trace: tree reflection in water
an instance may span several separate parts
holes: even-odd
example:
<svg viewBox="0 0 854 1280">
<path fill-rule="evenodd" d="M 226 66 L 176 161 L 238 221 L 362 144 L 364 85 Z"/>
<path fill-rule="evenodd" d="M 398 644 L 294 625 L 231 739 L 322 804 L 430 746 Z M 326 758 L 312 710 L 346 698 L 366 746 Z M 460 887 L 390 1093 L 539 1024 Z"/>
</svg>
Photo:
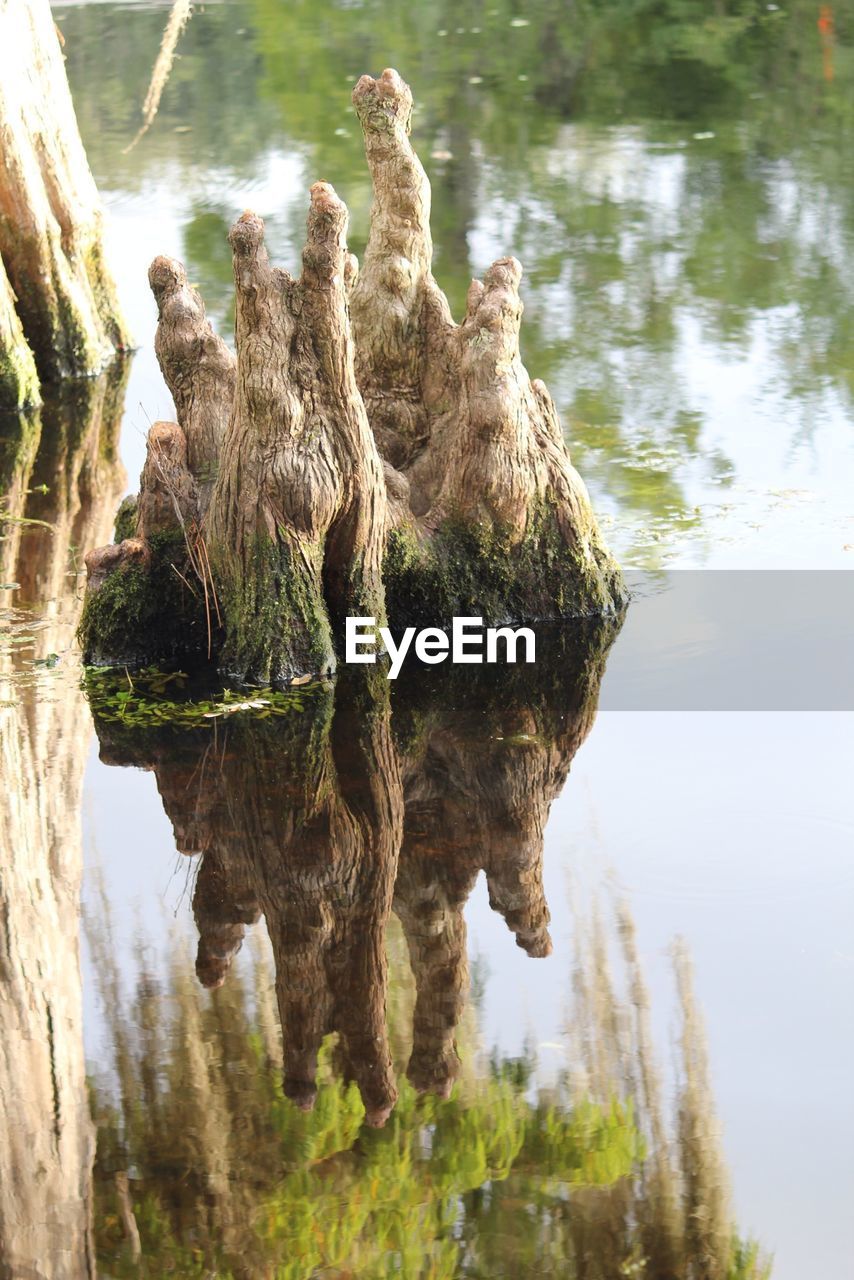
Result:
<svg viewBox="0 0 854 1280">
<path fill-rule="evenodd" d="M 99 377 L 45 389 L 44 405 L 32 414 L 0 416 L 0 926 L 0 1276 L 82 1279 L 95 1275 L 90 1235 L 93 1130 L 87 1105 L 79 957 L 79 895 L 82 870 L 80 803 L 91 727 L 74 664 L 68 660 L 82 601 L 79 550 L 110 534 L 124 479 L 116 448 L 128 367 L 119 363 Z"/>
<path fill-rule="evenodd" d="M 184 943 L 176 938 L 167 980 L 156 980 L 140 949 L 136 995 L 123 1000 L 107 911 L 88 924 L 115 1060 L 92 1088 L 100 1142 L 96 1167 L 98 1246 L 110 1273 L 296 1277 L 360 1275 L 644 1277 L 719 1280 L 766 1274 L 756 1248 L 739 1242 L 730 1215 L 699 1024 L 685 964 L 679 965 L 685 1074 L 675 1136 L 664 1123 L 630 918 L 623 908 L 616 920 L 628 997 L 608 978 L 606 929 L 590 912 L 579 920 L 578 961 L 570 1021 L 573 1071 L 547 1090 L 535 1086 L 532 1060 L 484 1059 L 470 996 L 463 907 L 483 870 L 491 904 L 532 958 L 551 951 L 542 878 L 543 829 L 575 755 L 594 721 L 599 684 L 615 628 L 599 622 L 542 642 L 536 667 L 420 670 L 390 688 L 381 673 L 349 670 L 304 697 L 301 714 L 237 713 L 183 727 L 107 719 L 93 702 L 104 761 L 152 769 L 180 851 L 200 858 L 192 902 L 199 938 L 194 981 Z M 248 963 L 233 963 L 246 931 L 264 915 L 274 962 L 256 937 Z M 134 1215 L 144 1261 L 133 1260 Z"/>
</svg>

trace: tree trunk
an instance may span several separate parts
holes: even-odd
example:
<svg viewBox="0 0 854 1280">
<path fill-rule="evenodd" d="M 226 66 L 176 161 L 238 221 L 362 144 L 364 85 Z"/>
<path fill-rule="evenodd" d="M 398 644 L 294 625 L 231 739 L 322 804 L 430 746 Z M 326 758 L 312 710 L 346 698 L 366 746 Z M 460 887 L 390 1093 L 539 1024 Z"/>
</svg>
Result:
<svg viewBox="0 0 854 1280">
<path fill-rule="evenodd" d="M 0 656 L 0 775 L 17 783 L 7 789 L 0 810 L 0 1084 L 4 1131 L 0 1149 L 0 1275 L 60 1277 L 64 1280 L 87 1280 L 96 1273 L 91 1236 L 91 1186 L 94 1134 L 89 1114 L 82 1030 L 82 1001 L 78 943 L 82 844 L 79 806 L 91 727 L 73 667 L 28 667 L 8 648 Z M 65 384 L 59 396 L 48 396 L 39 417 L 24 424 L 25 445 L 9 478 L 11 524 L 0 515 L 0 580 L 21 583 L 13 602 L 44 606 L 44 628 L 37 633 L 42 656 L 69 652 L 79 616 L 78 581 L 68 573 L 72 548 L 108 535 L 124 478 L 114 452 L 125 387 L 107 375 L 78 385 Z M 26 433 L 42 429 L 42 444 L 33 466 L 34 442 Z M 50 527 L 17 523 L 22 518 L 50 523 Z"/>
<path fill-rule="evenodd" d="M 412 94 L 395 71 L 386 71 L 379 80 L 362 76 L 352 96 L 364 133 L 374 190 L 370 235 L 361 276 L 345 242 L 347 211 L 328 183 L 314 184 L 300 280 L 268 265 L 261 219 L 245 213 L 231 232 L 237 300 L 236 365 L 215 336 L 180 264 L 157 258 L 149 274 L 160 314 L 156 351 L 178 410 L 179 424 L 152 430 L 133 538 L 92 554 L 83 640 L 90 661 L 125 663 L 142 655 L 151 662 L 199 649 L 201 635 L 223 672 L 242 680 L 277 683 L 333 668 L 344 616 L 388 617 L 391 627 L 446 623 L 452 616 L 480 615 L 488 624 L 617 612 L 625 599 L 620 572 L 601 540 L 584 485 L 570 463 L 553 402 L 542 383 L 530 380 L 519 356 L 521 268 L 514 258 L 501 259 L 470 287 L 465 319 L 457 326 L 431 271 L 430 186 L 409 141 Z M 153 529 L 144 513 L 153 506 L 160 514 Z"/>
<path fill-rule="evenodd" d="M 42 383 L 97 373 L 115 352 L 127 348 L 128 336 L 118 310 L 114 285 L 104 262 L 100 203 L 78 131 L 59 42 L 47 0 L 0 0 L 0 259 L 0 408 L 16 408 L 38 400 L 31 362 L 35 362 Z M 10 315 L 13 301 L 20 324 L 16 325 Z M 30 353 L 29 360 L 22 347 L 22 337 Z"/>
<path fill-rule="evenodd" d="M 15 298 L 0 256 L 0 409 L 13 409 L 39 403 L 39 384 L 35 361 L 26 340 L 19 316 L 15 308 Z"/>
</svg>

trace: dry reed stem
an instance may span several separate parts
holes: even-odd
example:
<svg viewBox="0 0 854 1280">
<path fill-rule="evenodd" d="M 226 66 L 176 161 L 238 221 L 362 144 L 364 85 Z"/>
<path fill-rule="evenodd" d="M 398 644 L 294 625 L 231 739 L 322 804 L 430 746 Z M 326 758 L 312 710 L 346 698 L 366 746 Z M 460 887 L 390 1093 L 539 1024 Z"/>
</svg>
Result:
<svg viewBox="0 0 854 1280">
<path fill-rule="evenodd" d="M 147 93 L 143 105 L 143 124 L 134 138 L 122 154 L 128 154 L 138 143 L 148 130 L 156 117 L 162 94 L 169 77 L 174 60 L 178 41 L 191 16 L 192 6 L 189 0 L 175 0 L 165 29 Z"/>
</svg>

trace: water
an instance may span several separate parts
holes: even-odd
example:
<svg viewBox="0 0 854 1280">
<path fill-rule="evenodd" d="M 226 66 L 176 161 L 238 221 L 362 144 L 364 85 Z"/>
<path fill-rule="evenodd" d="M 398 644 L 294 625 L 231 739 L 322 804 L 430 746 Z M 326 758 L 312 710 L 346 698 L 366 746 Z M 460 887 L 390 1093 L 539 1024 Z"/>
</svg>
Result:
<svg viewBox="0 0 854 1280">
<path fill-rule="evenodd" d="M 56 526 L 4 525 L 0 635 L 4 898 L 2 1090 L 7 1127 L 0 1234 L 11 1274 L 85 1275 L 87 1202 L 102 1275 L 456 1275 L 725 1276 L 732 1232 L 757 1243 L 779 1280 L 850 1276 L 852 984 L 850 778 L 854 716 L 817 710 L 750 711 L 744 698 L 663 712 L 648 698 L 595 701 L 608 636 L 581 636 L 511 685 L 440 674 L 367 690 L 356 681 L 305 691 L 300 712 L 262 719 L 228 710 L 178 729 L 152 723 L 151 704 L 182 697 L 177 686 L 81 689 L 73 632 L 79 610 L 81 552 L 108 540 L 117 500 L 136 485 L 148 423 L 172 413 L 152 352 L 154 313 L 144 274 L 156 252 L 182 257 L 224 334 L 231 323 L 227 226 L 248 205 L 264 215 L 276 259 L 297 266 L 309 182 L 329 178 L 351 208 L 353 249 L 363 248 L 371 195 L 348 93 L 359 74 L 397 65 L 416 92 L 415 140 L 433 182 L 437 276 L 459 315 L 469 277 L 509 250 L 525 264 L 524 359 L 550 385 L 611 543 L 631 570 L 846 570 L 854 553 L 852 393 L 852 43 L 850 15 L 837 13 L 834 49 L 823 50 L 812 2 L 757 8 L 757 23 L 678 0 L 660 6 L 577 3 L 351 5 L 229 1 L 196 9 L 152 131 L 127 155 L 167 10 L 146 3 L 56 5 L 81 130 L 109 215 L 113 262 L 139 348 L 125 388 L 102 379 L 46 405 L 38 434 L 3 429 L 9 511 Z M 609 656 L 626 689 L 637 678 L 632 611 Z M 341 1034 L 320 1049 L 315 1110 L 299 1111 L 280 1092 L 309 1103 L 312 1044 L 325 1026 Z M 141 1271 L 122 1223 L 124 1173 L 144 1252 Z M 685 626 L 686 644 L 711 661 L 720 651 L 713 629 Z M 86 1091 L 91 1079 L 98 1146 L 93 1181 Z M 201 928 L 201 977 L 229 976 L 209 995 L 194 974 Z M 77 966 L 80 882 L 85 909 L 81 990 Z M 639 1134 L 647 1142 L 647 1178 L 638 1182 Z M 276 971 L 285 1014 L 282 1038 L 275 1006 Z M 701 1206 L 705 1238 L 685 1227 Z M 756 1273 L 747 1248 L 735 1275 Z"/>
</svg>

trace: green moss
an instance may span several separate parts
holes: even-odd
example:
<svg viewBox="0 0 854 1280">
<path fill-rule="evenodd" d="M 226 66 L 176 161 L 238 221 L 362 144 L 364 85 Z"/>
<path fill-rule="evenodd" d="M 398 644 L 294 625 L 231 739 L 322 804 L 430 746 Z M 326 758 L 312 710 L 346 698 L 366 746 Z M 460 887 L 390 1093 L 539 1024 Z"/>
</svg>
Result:
<svg viewBox="0 0 854 1280">
<path fill-rule="evenodd" d="M 132 341 L 130 333 L 119 305 L 117 291 L 112 274 L 107 267 L 102 239 L 98 235 L 89 247 L 85 260 L 86 272 L 95 301 L 97 313 L 115 350 L 125 353 L 131 349 Z"/>
<path fill-rule="evenodd" d="M 14 342 L 9 345 L 0 345 L 0 411 L 15 411 L 40 405 L 39 381 L 35 363 L 32 354 L 26 344 L 21 342 Z"/>
<path fill-rule="evenodd" d="M 305 673 L 323 673 L 334 669 L 335 662 L 331 631 L 323 595 L 322 576 L 323 544 L 295 546 L 283 532 L 276 541 L 258 535 L 251 550 L 248 567 L 228 561 L 215 564 L 224 622 L 224 643 L 219 659 L 220 669 L 231 678 L 254 683 L 282 685 Z"/>
<path fill-rule="evenodd" d="M 91 307 L 81 308 L 75 296 L 60 286 L 64 275 L 57 268 L 54 272 L 55 306 L 46 307 L 42 322 L 49 331 L 44 335 L 51 343 L 50 349 L 36 353 L 46 364 L 52 360 L 64 361 L 66 369 L 56 371 L 62 376 L 90 376 L 100 371 L 113 351 L 124 352 L 130 348 L 130 337 L 119 308 L 114 282 L 106 266 L 100 234 L 96 234 L 83 255 L 82 266 L 91 297 Z"/>
<path fill-rule="evenodd" d="M 119 507 L 116 518 L 114 541 L 119 543 L 128 538 L 135 536 L 137 520 L 138 500 L 136 495 L 128 495 L 123 500 Z"/>
<path fill-rule="evenodd" d="M 82 686 L 89 702 L 104 757 L 112 764 L 149 768 L 153 761 L 168 757 L 173 767 L 192 773 L 208 749 L 210 738 L 227 730 L 229 739 L 248 763 L 253 757 L 286 768 L 292 788 L 300 789 L 308 776 L 320 772 L 331 725 L 334 689 L 330 681 L 320 681 L 284 691 L 269 689 L 228 689 L 209 667 L 189 674 L 181 670 L 167 671 L 153 667 L 132 672 L 86 668 Z"/>
<path fill-rule="evenodd" d="M 222 626 L 211 636 L 211 653 L 223 675 L 252 685 L 289 686 L 293 677 L 334 671 L 335 661 L 330 625 L 322 592 L 322 545 L 297 547 L 283 536 L 275 541 L 258 537 L 251 551 L 248 567 L 222 557 L 213 564 Z M 126 665 L 133 668 L 188 658 L 205 659 L 208 649 L 208 629 L 201 587 L 196 595 L 181 578 L 196 586 L 181 535 L 160 535 L 151 539 L 151 563 L 147 569 L 135 566 L 116 570 L 86 603 L 79 631 L 86 662 L 95 665 Z M 136 512 L 132 500 L 124 501 L 116 525 L 117 542 L 133 533 Z"/>
<path fill-rule="evenodd" d="M 508 622 L 586 617 L 617 612 L 627 598 L 619 569 L 604 548 L 594 543 L 589 557 L 569 548 L 561 535 L 553 510 L 545 505 L 531 516 L 526 537 L 514 547 L 508 531 L 451 519 L 444 522 L 426 546 L 419 543 L 413 531 L 404 527 L 393 530 L 387 541 L 384 569 L 388 613 L 393 627 L 445 625 L 455 616 L 481 616 L 489 626 Z"/>
<path fill-rule="evenodd" d="M 7 494 L 19 484 L 24 489 L 35 459 L 42 432 L 42 417 L 38 411 L 19 411 L 0 414 L 0 493 Z"/>
<path fill-rule="evenodd" d="M 532 517 L 524 542 L 513 546 L 508 532 L 448 519 L 425 547 L 410 529 L 395 529 L 388 540 L 383 568 L 391 627 L 445 625 L 455 616 L 481 616 L 489 626 L 512 621 L 550 620 L 615 614 L 625 601 L 619 568 L 595 542 L 590 553 L 573 552 L 562 539 L 553 510 L 545 506 Z M 253 685 L 285 687 L 296 677 L 335 670 L 333 635 L 324 591 L 324 543 L 299 544 L 281 529 L 276 538 L 257 536 L 246 562 L 221 551 L 213 564 L 222 626 L 212 638 L 212 654 L 224 676 Z M 140 667 L 208 653 L 208 631 L 201 590 L 196 595 L 178 573 L 194 584 L 181 537 L 163 535 L 153 540 L 150 568 L 129 567 L 116 571 L 86 604 L 80 633 L 88 663 Z M 122 504 L 116 528 L 117 541 L 133 533 L 136 507 L 131 498 Z M 350 585 L 360 600 L 357 582 Z"/>
<path fill-rule="evenodd" d="M 151 560 L 148 568 L 133 566 L 117 569 L 86 602 L 78 634 L 86 663 L 97 666 L 123 665 L 136 668 L 187 657 L 204 658 L 208 644 L 208 628 L 201 587 L 195 593 L 181 578 L 178 571 L 192 584 L 193 576 L 187 562 L 186 549 L 181 535 L 161 534 L 150 538 Z"/>
</svg>

